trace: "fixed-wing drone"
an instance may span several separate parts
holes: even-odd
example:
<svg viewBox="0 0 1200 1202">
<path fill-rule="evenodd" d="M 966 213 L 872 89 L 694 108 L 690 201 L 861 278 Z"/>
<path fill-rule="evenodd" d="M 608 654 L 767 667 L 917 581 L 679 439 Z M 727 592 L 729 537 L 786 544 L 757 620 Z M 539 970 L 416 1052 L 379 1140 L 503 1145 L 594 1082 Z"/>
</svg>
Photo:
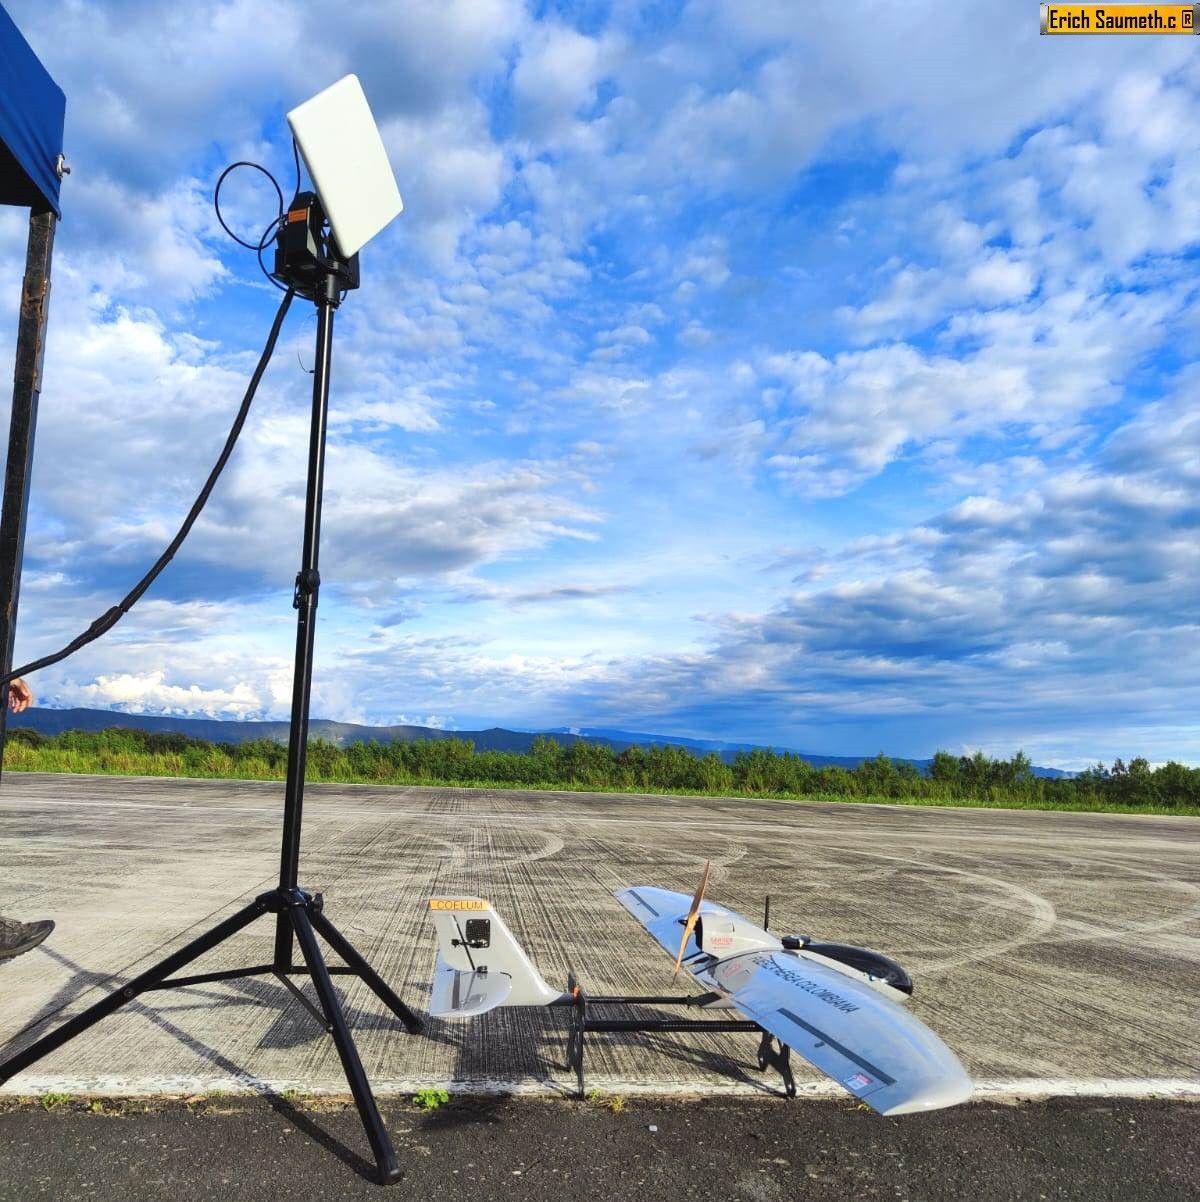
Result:
<svg viewBox="0 0 1200 1202">
<path fill-rule="evenodd" d="M 572 1006 L 568 1059 L 583 1093 L 583 1039 L 586 1031 L 650 1031 L 743 1030 L 761 1032 L 758 1067 L 779 1069 L 790 1097 L 796 1092 L 788 1061 L 790 1048 L 859 1100 L 884 1116 L 929 1110 L 960 1104 L 971 1095 L 973 1083 L 952 1051 L 904 1006 L 913 990 L 906 970 L 879 953 L 848 945 L 815 942 L 808 936 L 777 936 L 704 897 L 709 873 L 708 864 L 694 897 L 646 885 L 623 889 L 614 895 L 675 961 L 676 974 L 684 966 L 706 992 L 688 997 L 587 997 L 572 978 L 563 992 L 548 985 L 488 901 L 470 898 L 431 899 L 429 904 L 439 940 L 430 1015 L 450 1019 L 468 1019 L 501 1006 Z M 705 1010 L 734 1010 L 746 1017 L 740 1021 L 661 1019 L 596 1019 L 588 1014 L 588 1004 L 677 1004 Z"/>
</svg>

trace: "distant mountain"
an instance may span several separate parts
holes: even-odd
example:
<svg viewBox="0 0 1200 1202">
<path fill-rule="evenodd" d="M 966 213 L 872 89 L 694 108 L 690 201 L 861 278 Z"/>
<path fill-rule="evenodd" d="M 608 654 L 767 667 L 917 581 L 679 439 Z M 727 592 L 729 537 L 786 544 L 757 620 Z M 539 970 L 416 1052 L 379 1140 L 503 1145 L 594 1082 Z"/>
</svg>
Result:
<svg viewBox="0 0 1200 1202">
<path fill-rule="evenodd" d="M 237 743 L 262 739 L 287 742 L 291 725 L 285 721 L 247 721 L 194 718 L 165 715 L 149 715 L 85 708 L 52 709 L 35 707 L 20 714 L 9 714 L 8 729 L 25 727 L 47 735 L 54 735 L 73 730 L 93 732 L 116 727 L 131 728 L 155 732 L 174 732 L 216 743 Z M 472 740 L 478 750 L 529 751 L 538 732 L 521 732 L 498 728 L 475 731 L 445 730 L 414 725 L 370 726 L 311 718 L 309 728 L 310 739 L 322 739 L 338 745 L 370 741 L 382 742 L 451 739 Z M 610 742 L 604 739 L 579 738 L 568 733 L 546 733 L 562 744 Z"/>
<path fill-rule="evenodd" d="M 776 752 L 791 752 L 816 767 L 837 766 L 852 770 L 865 760 L 875 756 L 833 756 L 814 753 L 779 746 L 715 740 L 706 740 L 619 731 L 606 728 L 553 728 L 543 733 L 556 738 L 568 734 L 576 734 L 591 741 L 604 742 L 620 749 L 631 745 L 648 746 L 659 744 L 675 744 L 703 754 L 714 752 L 728 762 L 740 751 L 750 751 L 768 746 Z M 1035 776 L 1054 779 L 1071 778 L 1075 773 L 1034 765 L 1031 770 Z M 898 762 L 906 762 L 914 765 L 925 775 L 928 771 L 933 759 L 907 759 L 903 757 L 889 757 Z"/>
<path fill-rule="evenodd" d="M 701 754 L 716 752 L 722 759 L 730 760 L 740 751 L 750 751 L 768 746 L 779 752 L 790 751 L 816 766 L 840 766 L 851 770 L 869 756 L 845 757 L 822 755 L 762 744 L 698 739 L 619 731 L 603 728 L 580 729 L 574 728 L 552 728 L 544 733 L 555 738 L 568 734 L 576 734 L 591 741 L 602 742 L 620 748 L 636 745 L 645 746 L 668 744 L 682 746 Z M 911 760 L 919 767 L 927 766 L 931 760 Z"/>
<path fill-rule="evenodd" d="M 477 750 L 528 752 L 539 734 L 568 746 L 580 742 L 611 746 L 617 753 L 631 746 L 678 745 L 703 755 L 712 751 L 728 762 L 740 751 L 751 751 L 764 745 L 628 732 L 599 728 L 586 731 L 558 727 L 539 732 L 512 731 L 501 727 L 475 731 L 451 731 L 414 725 L 368 726 L 313 718 L 309 724 L 310 737 L 341 745 L 362 741 L 381 742 L 450 739 L 472 740 Z M 289 733 L 289 722 L 223 720 L 140 714 L 84 708 L 58 709 L 36 708 L 8 717 L 8 728 L 28 728 L 50 736 L 71 730 L 95 732 L 116 726 L 156 732 L 174 732 L 216 743 L 235 743 L 263 739 L 286 743 Z M 815 766 L 838 766 L 851 770 L 870 756 L 829 756 L 777 747 L 775 751 L 791 751 Z M 1052 778 L 1070 777 L 1072 773 L 1034 766 L 1034 775 Z M 907 760 L 926 774 L 931 760 Z"/>
</svg>

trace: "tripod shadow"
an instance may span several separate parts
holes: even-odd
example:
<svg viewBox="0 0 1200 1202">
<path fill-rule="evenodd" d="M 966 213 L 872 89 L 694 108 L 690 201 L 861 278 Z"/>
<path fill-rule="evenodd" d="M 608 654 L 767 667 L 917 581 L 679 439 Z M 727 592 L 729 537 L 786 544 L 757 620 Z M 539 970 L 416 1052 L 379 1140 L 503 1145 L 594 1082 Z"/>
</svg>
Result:
<svg viewBox="0 0 1200 1202">
<path fill-rule="evenodd" d="M 221 983 L 235 987 L 242 996 L 217 990 L 208 985 L 189 986 L 176 990 L 176 996 L 189 998 L 188 1002 L 160 1008 L 134 997 L 120 1011 L 146 1019 L 198 1057 L 267 1102 L 273 1110 L 338 1158 L 366 1181 L 376 1181 L 376 1167 L 344 1144 L 266 1082 L 241 1068 L 218 1050 L 172 1021 L 172 1014 L 230 1006 L 268 1006 L 279 1012 L 259 1046 L 266 1048 L 288 1048 L 311 1042 L 326 1033 L 283 985 L 258 978 L 243 978 Z M 36 1029 L 91 989 L 98 988 L 109 994 L 117 992 L 131 979 L 109 973 L 93 973 L 52 948 L 40 949 L 74 975 L 20 1032 L 0 1048 L 0 1062 L 25 1049 L 44 1034 Z M 396 1020 L 346 1006 L 343 991 L 334 986 L 352 1029 L 375 1028 L 385 1025 L 403 1026 Z"/>
<path fill-rule="evenodd" d="M 284 986 L 268 975 L 232 979 L 221 983 L 225 988 L 237 990 L 240 995 L 217 991 L 212 985 L 196 985 L 163 992 L 190 999 L 188 1004 L 175 1003 L 157 1010 L 133 999 L 121 1009 L 134 1013 L 215 1009 L 227 1006 L 267 1006 L 279 1012 L 257 1046 L 266 1049 L 286 1049 L 309 1043 L 325 1033 L 303 1009 Z M 91 972 L 52 948 L 41 947 L 39 951 L 69 970 L 73 975 L 10 1040 L 0 1045 L 0 1062 L 21 1051 L 42 1036 L 35 1029 L 68 1008 L 87 991 L 97 987 L 111 994 L 120 989 L 128 979 L 109 972 Z M 355 1031 L 392 1029 L 407 1033 L 404 1025 L 389 1011 L 379 1013 L 348 1004 L 345 991 L 334 977 L 334 988 L 350 1028 Z M 310 989 L 305 995 L 319 1008 L 319 1003 Z"/>
<path fill-rule="evenodd" d="M 0 1046 L 0 1062 L 19 1052 L 36 1041 L 44 1033 L 35 1031 L 40 1026 L 68 1008 L 85 993 L 96 987 L 110 993 L 115 992 L 126 983 L 126 979 L 110 972 L 93 972 L 85 969 L 63 954 L 43 945 L 32 954 L 44 955 L 70 971 L 72 975 L 17 1033 Z M 215 1002 L 229 999 L 214 993 L 204 994 Z M 131 1002 L 125 1007 L 132 1012 L 135 1010 L 135 1003 Z"/>
<path fill-rule="evenodd" d="M 239 991 L 242 996 L 238 998 L 221 995 L 215 998 L 215 1005 L 235 1004 L 239 1005 L 254 1004 L 272 1007 L 279 1012 L 256 1046 L 270 1050 L 293 1048 L 307 1044 L 325 1033 L 312 1016 L 307 1014 L 284 986 L 269 975 L 236 979 L 222 983 Z M 350 1029 L 355 1032 L 377 1030 L 392 1030 L 408 1035 L 406 1027 L 390 1010 L 380 1013 L 349 1004 L 345 991 L 338 983 L 341 974 L 333 979 L 333 987 Z M 304 989 L 307 979 L 302 975 L 294 979 L 311 1003 L 319 1009 L 320 1004 L 312 988 Z M 178 992 L 185 994 L 198 992 L 204 987 L 188 987 Z M 184 1008 L 172 1006 L 172 1010 Z"/>
</svg>

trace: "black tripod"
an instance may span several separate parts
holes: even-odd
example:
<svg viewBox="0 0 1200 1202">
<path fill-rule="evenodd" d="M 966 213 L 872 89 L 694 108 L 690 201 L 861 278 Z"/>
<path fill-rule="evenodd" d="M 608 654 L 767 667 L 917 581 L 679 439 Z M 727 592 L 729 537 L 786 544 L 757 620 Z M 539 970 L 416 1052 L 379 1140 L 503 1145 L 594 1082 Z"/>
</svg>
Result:
<svg viewBox="0 0 1200 1202">
<path fill-rule="evenodd" d="M 253 976 L 275 975 L 332 1036 L 375 1158 L 381 1185 L 397 1181 L 401 1174 L 393 1145 L 383 1123 L 332 980 L 332 975 L 358 975 L 414 1035 L 423 1029 L 419 1019 L 324 915 L 322 895 L 297 887 L 316 607 L 319 584 L 318 560 L 333 316 L 344 290 L 358 286 L 357 261 L 339 259 L 331 249 L 319 202 L 311 192 L 298 195 L 280 234 L 275 274 L 316 304 L 318 313 L 302 566 L 296 580 L 294 599 L 298 620 L 279 885 L 58 1028 L 0 1064 L 1 1084 L 143 993 L 157 989 L 180 987 Z M 266 913 L 277 916 L 273 962 L 181 977 L 174 974 Z M 290 978 L 299 975 L 310 975 L 320 1004 L 314 1007 Z M 317 940 L 318 933 L 345 964 L 327 966 Z M 293 964 L 293 935 L 298 942 L 304 966 Z"/>
</svg>

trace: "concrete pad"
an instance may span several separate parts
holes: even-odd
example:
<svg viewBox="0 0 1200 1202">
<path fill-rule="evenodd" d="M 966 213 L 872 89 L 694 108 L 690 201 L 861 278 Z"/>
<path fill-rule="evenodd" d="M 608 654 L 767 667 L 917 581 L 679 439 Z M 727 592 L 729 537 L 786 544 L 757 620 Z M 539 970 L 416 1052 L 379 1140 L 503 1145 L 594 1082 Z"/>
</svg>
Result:
<svg viewBox="0 0 1200 1202">
<path fill-rule="evenodd" d="M 638 882 L 691 892 L 705 858 L 714 860 L 710 896 L 754 918 L 772 896 L 772 929 L 874 946 L 903 962 L 917 981 L 913 1007 L 957 1052 L 987 1094 L 1200 1094 L 1200 819 L 759 802 L 742 800 L 326 785 L 307 789 L 302 885 L 325 892 L 329 916 L 417 1011 L 426 1009 L 434 947 L 425 901 L 432 894 L 477 893 L 491 898 L 553 984 L 573 967 L 592 993 L 672 993 L 671 963 L 611 895 Z M 0 1058 L 18 1050 L 277 882 L 281 784 L 6 774 L 0 798 L 0 911 L 11 917 L 56 919 L 59 928 L 42 948 L 0 966 Z M 300 1004 L 271 977 L 145 995 L 3 1086 L 3 1092 L 189 1093 L 238 1088 L 346 1093 L 334 1047 Z M 567 1092 L 561 1013 L 504 1009 L 467 1024 L 430 1022 L 426 1036 L 408 1036 L 355 978 L 339 979 L 367 1072 L 381 1095 L 437 1084 L 482 1090 Z M 616 1093 L 762 1093 L 776 1086 L 753 1067 L 754 1038 L 743 1034 L 591 1036 L 588 1083 Z M 268 962 L 274 928 L 265 918 L 210 955 L 194 971 Z M 838 1092 L 801 1064 L 796 1069 L 802 1093 Z"/>
</svg>

